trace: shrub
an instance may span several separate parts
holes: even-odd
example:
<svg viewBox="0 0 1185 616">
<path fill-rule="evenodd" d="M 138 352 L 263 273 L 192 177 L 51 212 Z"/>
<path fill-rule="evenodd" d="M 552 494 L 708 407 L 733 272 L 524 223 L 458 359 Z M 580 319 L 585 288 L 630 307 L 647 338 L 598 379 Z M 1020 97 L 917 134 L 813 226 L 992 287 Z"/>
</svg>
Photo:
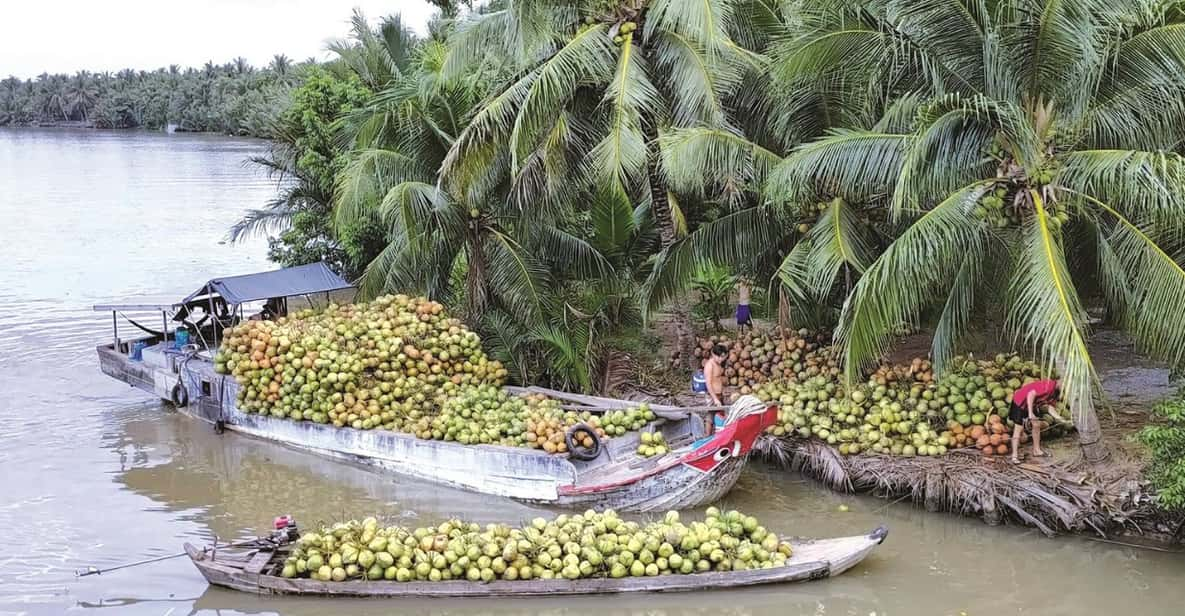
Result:
<svg viewBox="0 0 1185 616">
<path fill-rule="evenodd" d="M 1174 397 L 1158 403 L 1152 410 L 1153 418 L 1158 422 L 1145 428 L 1138 434 L 1139 440 L 1151 451 L 1151 461 L 1146 470 L 1147 476 L 1157 490 L 1160 504 L 1166 510 L 1185 511 L 1185 388 Z"/>
</svg>

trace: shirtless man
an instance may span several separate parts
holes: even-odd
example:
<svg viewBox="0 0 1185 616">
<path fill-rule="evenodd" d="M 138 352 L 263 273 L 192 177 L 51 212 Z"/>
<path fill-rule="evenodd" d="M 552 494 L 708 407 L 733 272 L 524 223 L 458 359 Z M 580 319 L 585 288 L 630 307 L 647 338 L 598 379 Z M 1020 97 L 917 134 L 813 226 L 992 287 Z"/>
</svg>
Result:
<svg viewBox="0 0 1185 616">
<path fill-rule="evenodd" d="M 722 344 L 715 344 L 712 349 L 710 356 L 703 362 L 703 371 L 707 387 L 707 395 L 712 406 L 724 406 L 724 372 L 725 360 L 728 354 L 727 348 Z M 709 433 L 713 431 L 713 422 L 709 422 Z M 713 413 L 712 417 L 716 415 L 722 413 Z"/>
<path fill-rule="evenodd" d="M 735 315 L 738 328 L 742 333 L 746 327 L 752 328 L 752 321 L 750 305 L 751 297 L 751 290 L 747 279 L 741 278 L 738 282 L 737 288 L 738 296 L 738 302 Z"/>
</svg>

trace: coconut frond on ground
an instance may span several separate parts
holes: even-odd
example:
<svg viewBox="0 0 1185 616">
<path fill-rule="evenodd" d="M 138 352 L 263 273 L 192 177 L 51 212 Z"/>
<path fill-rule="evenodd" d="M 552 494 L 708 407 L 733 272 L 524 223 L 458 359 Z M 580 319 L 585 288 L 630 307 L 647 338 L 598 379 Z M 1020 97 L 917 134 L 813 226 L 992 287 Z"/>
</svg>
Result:
<svg viewBox="0 0 1185 616">
<path fill-rule="evenodd" d="M 758 455 L 772 463 L 814 479 L 837 491 L 871 494 L 885 499 L 908 498 L 932 511 L 943 511 L 982 518 L 990 524 L 1013 522 L 1036 528 L 1048 536 L 1060 533 L 1090 533 L 1105 537 L 1123 533 L 1148 534 L 1172 534 L 1181 520 L 1168 520 L 1157 510 L 1143 485 L 1120 471 L 1111 476 L 1086 470 L 1079 460 L 1041 464 L 1012 465 L 1002 460 L 986 460 L 974 450 L 957 450 L 940 457 L 908 457 L 876 455 L 843 456 L 826 444 L 813 440 L 765 437 L 754 447 Z"/>
</svg>

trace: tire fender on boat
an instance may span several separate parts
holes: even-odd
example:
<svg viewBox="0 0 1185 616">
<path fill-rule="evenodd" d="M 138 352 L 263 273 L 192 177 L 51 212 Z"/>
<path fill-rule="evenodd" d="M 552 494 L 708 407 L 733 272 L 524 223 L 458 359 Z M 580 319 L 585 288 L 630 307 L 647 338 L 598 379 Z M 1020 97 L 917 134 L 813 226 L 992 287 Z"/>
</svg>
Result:
<svg viewBox="0 0 1185 616">
<path fill-rule="evenodd" d="M 602 443 L 595 430 L 587 424 L 583 423 L 579 423 L 568 429 L 565 434 L 565 441 L 570 457 L 577 460 L 589 461 L 598 457 L 602 449 Z M 593 444 L 590 448 L 586 448 L 576 442 L 575 435 L 582 432 L 587 434 L 593 439 Z"/>
<path fill-rule="evenodd" d="M 174 405 L 179 408 L 187 407 L 188 403 L 188 391 L 181 383 L 177 383 L 173 388 L 171 394 L 171 400 Z"/>
</svg>

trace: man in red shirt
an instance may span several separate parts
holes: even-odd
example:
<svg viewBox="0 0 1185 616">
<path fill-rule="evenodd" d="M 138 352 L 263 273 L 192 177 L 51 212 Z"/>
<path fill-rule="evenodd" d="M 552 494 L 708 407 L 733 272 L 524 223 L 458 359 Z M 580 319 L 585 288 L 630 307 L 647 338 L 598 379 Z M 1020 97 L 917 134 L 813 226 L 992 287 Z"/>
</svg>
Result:
<svg viewBox="0 0 1185 616">
<path fill-rule="evenodd" d="M 1012 438 L 1012 463 L 1019 463 L 1019 449 L 1021 436 L 1026 426 L 1031 430 L 1033 441 L 1033 456 L 1044 457 L 1050 455 L 1041 448 L 1040 431 L 1047 426 L 1046 422 L 1040 420 L 1037 414 L 1039 408 L 1044 406 L 1051 415 L 1058 416 L 1053 408 L 1060 396 L 1059 385 L 1056 380 L 1048 379 L 1028 383 L 1016 390 L 1013 395 L 1009 418 L 1015 425 Z"/>
</svg>

